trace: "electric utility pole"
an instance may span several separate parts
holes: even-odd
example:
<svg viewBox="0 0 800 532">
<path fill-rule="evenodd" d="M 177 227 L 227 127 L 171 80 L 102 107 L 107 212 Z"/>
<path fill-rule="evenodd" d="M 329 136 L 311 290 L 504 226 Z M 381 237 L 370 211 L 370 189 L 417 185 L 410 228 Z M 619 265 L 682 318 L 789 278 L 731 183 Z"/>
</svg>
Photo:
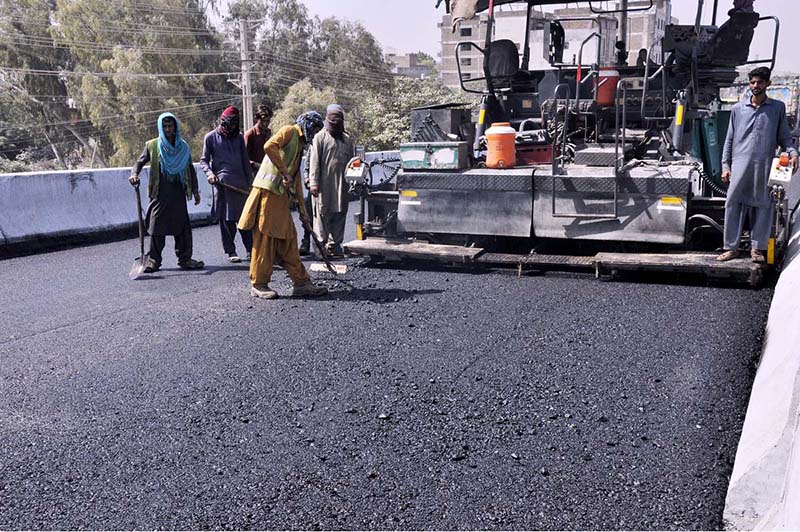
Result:
<svg viewBox="0 0 800 532">
<path fill-rule="evenodd" d="M 248 27 L 248 21 L 243 19 L 240 22 L 240 38 L 241 60 L 241 69 L 242 85 L 241 83 L 243 106 L 243 130 L 250 129 L 254 124 L 251 83 L 250 72 L 251 65 L 249 56 Z"/>
<path fill-rule="evenodd" d="M 621 0 L 620 4 L 619 23 L 619 28 L 618 43 L 622 43 L 622 48 L 617 50 L 618 60 L 618 64 L 627 64 L 628 46 L 628 18 L 629 14 L 628 12 L 629 4 L 628 0 Z"/>
</svg>

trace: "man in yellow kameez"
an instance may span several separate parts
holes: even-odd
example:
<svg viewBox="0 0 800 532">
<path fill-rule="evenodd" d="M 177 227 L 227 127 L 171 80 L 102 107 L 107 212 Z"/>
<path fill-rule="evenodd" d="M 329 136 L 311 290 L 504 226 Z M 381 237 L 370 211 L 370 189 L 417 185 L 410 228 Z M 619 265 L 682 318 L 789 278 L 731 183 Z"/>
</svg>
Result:
<svg viewBox="0 0 800 532">
<path fill-rule="evenodd" d="M 302 185 L 299 178 L 300 162 L 305 148 L 324 125 L 321 115 L 313 110 L 298 117 L 296 124 L 284 126 L 265 143 L 264 150 L 266 155 L 255 179 L 238 225 L 239 229 L 253 231 L 253 247 L 250 268 L 251 296 L 265 299 L 275 299 L 279 295 L 269 287 L 274 263 L 283 266 L 293 283 L 292 297 L 320 296 L 327 293 L 327 287 L 314 285 L 300 258 L 295 227 L 290 211 L 290 191 L 294 191 L 294 198 L 303 198 Z M 298 201 L 298 209 L 302 220 L 308 223 L 308 216 L 303 201 Z"/>
</svg>

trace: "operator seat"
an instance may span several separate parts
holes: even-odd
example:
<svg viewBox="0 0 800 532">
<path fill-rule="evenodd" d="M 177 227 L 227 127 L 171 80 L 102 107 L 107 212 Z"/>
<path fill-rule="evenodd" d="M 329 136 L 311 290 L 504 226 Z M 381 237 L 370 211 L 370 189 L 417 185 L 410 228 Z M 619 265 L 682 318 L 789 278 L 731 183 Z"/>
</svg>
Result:
<svg viewBox="0 0 800 532">
<path fill-rule="evenodd" d="M 516 44 L 512 40 L 504 39 L 491 42 L 487 48 L 489 72 L 495 87 L 506 87 L 510 86 L 512 80 L 519 70 L 520 64 L 519 52 Z"/>
<path fill-rule="evenodd" d="M 745 12 L 732 10 L 729 14 L 731 18 L 720 26 L 714 39 L 711 52 L 711 61 L 713 65 L 728 66 L 738 66 L 747 62 L 755 29 L 759 23 L 760 14 L 753 12 Z"/>
</svg>

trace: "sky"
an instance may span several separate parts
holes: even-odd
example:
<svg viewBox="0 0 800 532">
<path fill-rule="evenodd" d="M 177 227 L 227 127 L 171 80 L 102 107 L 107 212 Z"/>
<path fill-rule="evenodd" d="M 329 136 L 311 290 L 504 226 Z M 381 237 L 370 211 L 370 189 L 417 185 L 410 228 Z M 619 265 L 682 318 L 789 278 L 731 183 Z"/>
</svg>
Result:
<svg viewBox="0 0 800 532">
<path fill-rule="evenodd" d="M 423 51 L 437 58 L 440 51 L 440 31 L 437 25 L 444 13 L 444 6 L 435 9 L 436 0 L 302 0 L 312 14 L 322 17 L 335 16 L 339 18 L 360 21 L 374 34 L 386 51 L 405 53 Z M 755 9 L 763 15 L 774 15 L 780 18 L 781 28 L 776 71 L 800 72 L 800 53 L 795 52 L 800 42 L 797 34 L 800 29 L 800 0 L 755 0 Z M 766 21 L 757 28 L 750 59 L 769 57 L 771 53 L 773 29 L 772 22 Z M 698 0 L 673 0 L 673 15 L 683 24 L 694 23 Z M 733 4 L 732 0 L 719 0 L 719 18 L 725 21 L 727 11 Z M 710 23 L 713 0 L 705 0 L 704 23 Z"/>
</svg>

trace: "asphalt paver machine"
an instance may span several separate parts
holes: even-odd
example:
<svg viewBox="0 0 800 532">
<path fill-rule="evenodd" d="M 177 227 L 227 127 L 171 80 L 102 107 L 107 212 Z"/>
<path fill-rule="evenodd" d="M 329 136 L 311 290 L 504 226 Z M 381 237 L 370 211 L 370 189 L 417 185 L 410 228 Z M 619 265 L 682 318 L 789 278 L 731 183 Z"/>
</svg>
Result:
<svg viewBox="0 0 800 532">
<path fill-rule="evenodd" d="M 350 252 L 388 259 L 430 259 L 448 262 L 505 263 L 534 268 L 591 268 L 599 275 L 626 270 L 681 271 L 760 282 L 764 268 L 744 259 L 719 264 L 711 252 L 721 244 L 726 186 L 720 179 L 722 146 L 730 114 L 720 106 L 720 89 L 734 85 L 739 67 L 760 63 L 774 68 L 780 20 L 754 12 L 752 0 L 736 0 L 725 21 L 717 26 L 718 0 L 713 2 L 711 23 L 702 21 L 704 0 L 698 0 L 695 23 L 677 25 L 651 17 L 657 25 L 663 23 L 663 37 L 646 49 L 629 52 L 627 24 L 636 12 L 657 13 L 664 0 L 569 2 L 587 8 L 582 16 L 560 16 L 552 9 L 565 3 L 548 0 L 438 0 L 452 16 L 454 32 L 467 25 L 486 39 L 461 42 L 454 47 L 454 64 L 462 90 L 475 96 L 475 107 L 435 106 L 412 111 L 412 141 L 399 147 L 402 166 L 393 185 L 373 182 L 370 163 L 352 160 L 347 173 L 353 189 L 362 197 L 362 208 L 356 216 L 358 239 L 345 245 Z M 487 132 L 496 123 L 514 134 L 515 164 L 487 160 Z M 777 264 L 788 235 L 788 211 L 782 187 L 775 185 L 776 216 L 768 262 Z M 748 59 L 753 36 L 762 26 L 773 35 L 772 57 L 754 61 Z M 512 38 L 500 25 L 513 19 L 523 35 Z M 465 70 L 477 62 L 482 65 L 482 76 Z"/>
</svg>

